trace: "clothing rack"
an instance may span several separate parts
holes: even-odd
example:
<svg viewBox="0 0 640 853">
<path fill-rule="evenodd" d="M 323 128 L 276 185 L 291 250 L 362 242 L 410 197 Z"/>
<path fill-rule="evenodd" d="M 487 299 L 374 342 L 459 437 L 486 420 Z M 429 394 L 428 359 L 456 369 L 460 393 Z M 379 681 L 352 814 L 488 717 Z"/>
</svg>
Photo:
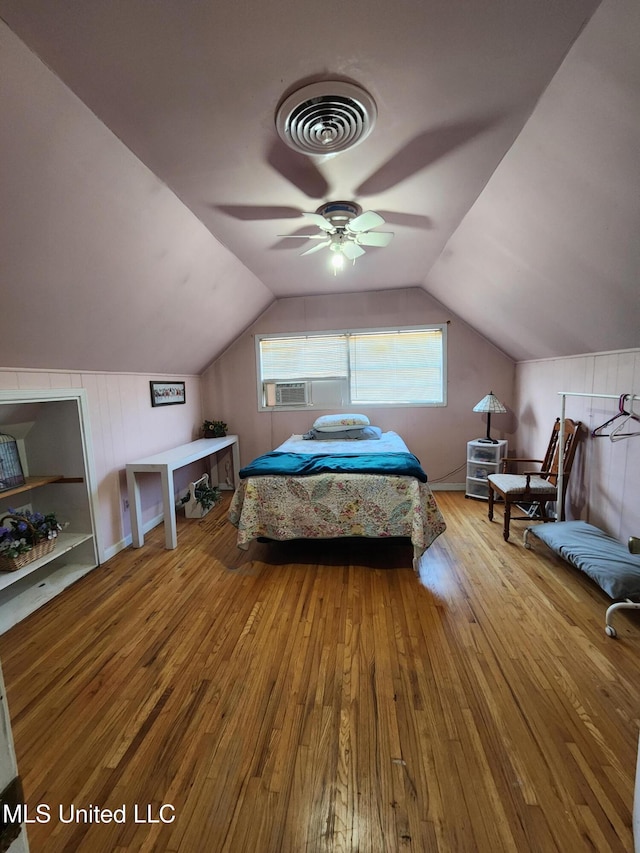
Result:
<svg viewBox="0 0 640 853">
<path fill-rule="evenodd" d="M 559 449 L 557 491 L 559 499 L 563 501 L 564 478 L 563 474 L 564 454 L 564 434 L 566 401 L 566 397 L 580 397 L 598 399 L 622 399 L 622 395 L 593 393 L 587 392 L 573 392 L 561 391 L 557 393 L 561 396 L 561 419 L 559 437 Z M 627 599 L 623 602 L 617 602 L 609 606 L 606 613 L 606 632 L 609 636 L 616 637 L 616 632 L 609 622 L 613 613 L 619 609 L 640 609 L 640 604 Z M 640 395 L 630 394 L 624 396 L 630 403 L 633 410 L 633 402 L 640 399 Z M 640 752 L 639 754 L 638 766 L 640 772 Z"/>
<path fill-rule="evenodd" d="M 606 394 L 586 392 L 579 392 L 559 391 L 558 393 L 561 397 L 561 407 L 559 441 L 558 475 L 557 480 L 557 493 L 560 501 L 563 502 L 564 474 L 563 468 L 564 462 L 564 439 L 565 423 L 566 401 L 566 397 L 576 397 L 620 400 L 621 395 L 613 394 Z M 626 396 L 632 405 L 634 400 L 640 400 L 640 395 L 630 394 Z M 556 517 L 559 515 L 556 510 Z"/>
</svg>

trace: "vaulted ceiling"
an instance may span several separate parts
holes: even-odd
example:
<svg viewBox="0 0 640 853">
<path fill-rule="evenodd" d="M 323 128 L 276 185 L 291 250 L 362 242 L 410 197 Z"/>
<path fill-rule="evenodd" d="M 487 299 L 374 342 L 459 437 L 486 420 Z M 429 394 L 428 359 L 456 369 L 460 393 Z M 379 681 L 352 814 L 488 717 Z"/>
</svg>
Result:
<svg viewBox="0 0 640 853">
<path fill-rule="evenodd" d="M 0 133 L 4 277 L 14 308 L 0 315 L 0 365 L 167 372 L 199 372 L 276 297 L 421 286 L 516 360 L 640 346 L 640 241 L 640 12 L 634 0 L 473 0 L 413 0 L 304 3 L 281 0 L 263 4 L 241 0 L 106 3 L 102 0 L 0 0 L 3 128 Z M 377 122 L 370 136 L 351 150 L 335 155 L 306 157 L 291 150 L 279 139 L 273 118 L 283 97 L 304 84 L 328 80 L 356 82 L 370 93 L 378 108 Z M 301 257 L 309 242 L 280 236 L 311 233 L 302 214 L 339 198 L 380 213 L 395 236 L 387 248 L 373 248 L 335 277 L 328 266 L 328 250 Z"/>
</svg>

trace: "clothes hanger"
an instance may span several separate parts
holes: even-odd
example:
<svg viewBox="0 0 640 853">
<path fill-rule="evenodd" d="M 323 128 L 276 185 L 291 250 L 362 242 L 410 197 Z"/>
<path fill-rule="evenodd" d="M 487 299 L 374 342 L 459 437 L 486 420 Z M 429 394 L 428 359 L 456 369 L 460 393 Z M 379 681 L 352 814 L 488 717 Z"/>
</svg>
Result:
<svg viewBox="0 0 640 853">
<path fill-rule="evenodd" d="M 600 437 L 607 437 L 611 434 L 600 432 L 622 417 L 628 417 L 629 413 L 624 409 L 624 400 L 631 395 L 627 394 L 621 394 L 619 398 L 619 404 L 618 412 L 611 418 L 599 426 L 592 430 L 591 435 L 593 438 Z"/>
<path fill-rule="evenodd" d="M 633 399 L 634 395 L 628 394 L 623 396 L 630 398 L 631 411 L 627 413 L 627 417 L 610 433 L 609 437 L 612 442 L 620 440 L 629 437 L 640 435 L 640 429 L 638 429 L 634 432 L 621 432 L 626 428 L 630 421 L 635 421 L 640 423 L 640 417 L 633 410 Z"/>
</svg>

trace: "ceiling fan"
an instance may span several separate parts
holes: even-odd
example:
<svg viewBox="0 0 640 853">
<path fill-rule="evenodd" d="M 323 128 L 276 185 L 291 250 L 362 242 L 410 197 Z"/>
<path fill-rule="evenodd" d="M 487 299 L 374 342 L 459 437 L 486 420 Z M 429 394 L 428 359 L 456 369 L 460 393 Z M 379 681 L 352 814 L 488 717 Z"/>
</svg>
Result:
<svg viewBox="0 0 640 853">
<path fill-rule="evenodd" d="M 337 201 L 324 203 L 314 213 L 302 213 L 322 232 L 317 234 L 279 235 L 283 237 L 321 241 L 304 251 L 301 255 L 308 255 L 327 247 L 333 253 L 332 264 L 335 271 L 343 266 L 345 258 L 353 262 L 366 252 L 363 247 L 386 247 L 394 236 L 393 232 L 371 231 L 386 221 L 375 211 L 365 211 L 355 202 Z"/>
<path fill-rule="evenodd" d="M 310 199 L 326 198 L 330 191 L 328 180 L 313 159 L 346 151 L 366 139 L 377 121 L 377 107 L 370 94 L 353 82 L 332 80 L 304 85 L 284 98 L 277 110 L 275 120 L 278 137 L 269 148 L 266 163 Z M 353 191 L 357 197 L 381 194 L 421 171 L 489 129 L 501 118 L 496 116 L 464 119 L 425 129 L 402 147 Z M 304 254 L 330 246 L 334 253 L 334 267 L 346 258 L 353 259 L 365 253 L 361 246 L 386 246 L 394 234 L 382 236 L 383 232 L 372 232 L 365 237 L 363 233 L 384 223 L 381 215 L 371 211 L 363 212 L 359 206 L 350 202 L 329 202 L 313 213 L 305 213 L 325 233 L 305 236 L 314 240 L 323 239 L 323 243 L 308 250 Z M 291 218 L 301 215 L 301 211 L 295 207 L 218 204 L 212 207 L 230 217 L 244 221 Z M 416 213 L 385 211 L 388 220 L 397 225 L 426 229 L 434 227 L 430 217 Z M 306 235 L 279 235 L 287 237 L 298 237 Z M 354 232 L 361 236 L 355 240 Z"/>
</svg>

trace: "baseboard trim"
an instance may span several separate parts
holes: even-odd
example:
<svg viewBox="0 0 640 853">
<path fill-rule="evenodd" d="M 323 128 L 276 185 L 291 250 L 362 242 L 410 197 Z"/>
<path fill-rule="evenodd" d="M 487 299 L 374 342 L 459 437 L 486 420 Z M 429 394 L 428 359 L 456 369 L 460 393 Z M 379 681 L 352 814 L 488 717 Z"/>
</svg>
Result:
<svg viewBox="0 0 640 853">
<path fill-rule="evenodd" d="M 113 545 L 105 549 L 104 553 L 101 557 L 100 563 L 105 562 L 110 559 L 118 553 L 128 547 L 132 544 L 132 534 L 128 534 L 128 535 Z M 163 513 L 160 514 L 143 524 L 143 531 L 145 534 L 163 522 L 164 518 Z"/>
</svg>

